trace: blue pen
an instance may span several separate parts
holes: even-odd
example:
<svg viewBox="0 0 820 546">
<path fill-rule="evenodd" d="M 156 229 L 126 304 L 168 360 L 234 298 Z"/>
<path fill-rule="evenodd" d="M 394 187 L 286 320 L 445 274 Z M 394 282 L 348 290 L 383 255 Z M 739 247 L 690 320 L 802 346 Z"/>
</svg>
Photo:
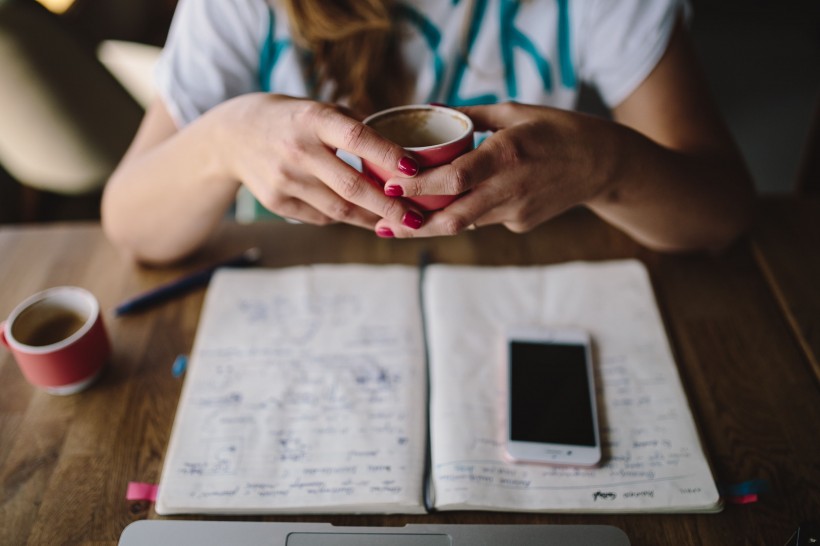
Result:
<svg viewBox="0 0 820 546">
<path fill-rule="evenodd" d="M 251 265 L 257 262 L 261 255 L 260 249 L 255 247 L 247 250 L 238 256 L 200 270 L 176 280 L 134 297 L 122 303 L 115 308 L 115 315 L 119 316 L 135 312 L 180 295 L 194 288 L 207 284 L 217 269 L 221 267 L 242 267 Z"/>
</svg>

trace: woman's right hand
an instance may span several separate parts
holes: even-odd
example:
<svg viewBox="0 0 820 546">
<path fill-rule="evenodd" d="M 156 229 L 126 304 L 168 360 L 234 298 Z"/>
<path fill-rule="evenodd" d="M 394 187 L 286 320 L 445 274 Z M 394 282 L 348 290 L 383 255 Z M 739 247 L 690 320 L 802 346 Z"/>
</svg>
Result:
<svg viewBox="0 0 820 546">
<path fill-rule="evenodd" d="M 419 228 L 424 218 L 408 201 L 387 196 L 363 175 L 336 155 L 338 148 L 379 165 L 401 177 L 413 177 L 418 171 L 417 161 L 401 147 L 379 135 L 342 107 L 275 94 L 256 93 L 241 96 L 219 105 L 213 113 L 225 120 L 219 135 L 219 153 L 230 176 L 243 183 L 264 207 L 281 216 L 312 224 L 343 222 L 370 229 L 383 217 L 412 228 Z"/>
<path fill-rule="evenodd" d="M 216 230 L 236 196 L 240 184 L 245 184 L 263 205 L 279 215 L 315 225 L 340 221 L 372 229 L 380 218 L 391 219 L 391 224 L 419 228 L 424 217 L 404 199 L 388 196 L 370 180 L 335 155 L 338 148 L 362 157 L 399 177 L 413 177 L 418 170 L 416 162 L 401 147 L 379 136 L 342 108 L 280 95 L 258 93 L 243 95 L 217 105 L 180 129 L 160 97 L 150 106 L 130 147 L 106 185 L 101 208 L 103 226 L 109 239 L 136 261 L 157 264 L 173 263 L 199 248 Z M 376 232 L 383 237 L 394 236 L 388 227 Z"/>
</svg>

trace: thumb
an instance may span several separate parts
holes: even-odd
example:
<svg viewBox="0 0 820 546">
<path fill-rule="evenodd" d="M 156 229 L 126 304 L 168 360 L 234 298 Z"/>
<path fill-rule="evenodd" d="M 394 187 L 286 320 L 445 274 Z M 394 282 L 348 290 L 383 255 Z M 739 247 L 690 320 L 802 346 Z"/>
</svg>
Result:
<svg viewBox="0 0 820 546">
<path fill-rule="evenodd" d="M 512 102 L 506 102 L 497 104 L 460 107 L 458 109 L 469 117 L 473 122 L 476 131 L 495 131 L 520 123 L 526 119 L 526 106 Z"/>
</svg>

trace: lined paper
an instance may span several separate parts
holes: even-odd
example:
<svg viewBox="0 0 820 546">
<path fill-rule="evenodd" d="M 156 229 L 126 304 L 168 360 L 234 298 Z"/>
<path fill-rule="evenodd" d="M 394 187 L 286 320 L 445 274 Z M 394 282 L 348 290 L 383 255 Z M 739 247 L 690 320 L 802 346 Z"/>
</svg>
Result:
<svg viewBox="0 0 820 546">
<path fill-rule="evenodd" d="M 484 268 L 430 266 L 425 285 L 431 376 L 431 419 L 435 505 L 440 509 L 479 509 L 543 511 L 718 511 L 719 496 L 695 428 L 645 269 L 638 261 L 627 260 L 601 263 L 574 263 L 532 268 Z M 504 441 L 506 431 L 505 332 L 510 325 L 573 326 L 586 329 L 592 334 L 605 463 L 599 468 L 565 467 L 512 463 L 505 458 Z"/>
<path fill-rule="evenodd" d="M 379 511 L 420 512 L 426 443 L 425 404 L 426 380 L 416 269 L 404 267 L 315 266 L 280 270 L 224 270 L 217 273 L 209 287 L 165 463 L 157 506 L 158 513 L 356 512 Z"/>
</svg>

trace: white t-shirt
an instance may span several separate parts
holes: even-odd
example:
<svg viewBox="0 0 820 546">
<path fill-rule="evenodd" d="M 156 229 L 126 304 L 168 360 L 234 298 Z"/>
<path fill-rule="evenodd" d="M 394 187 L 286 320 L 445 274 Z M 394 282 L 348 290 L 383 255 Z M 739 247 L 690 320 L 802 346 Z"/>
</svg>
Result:
<svg viewBox="0 0 820 546">
<path fill-rule="evenodd" d="M 454 106 L 509 101 L 573 109 L 576 104 L 581 81 L 595 87 L 609 107 L 619 104 L 648 76 L 666 49 L 676 19 L 685 0 L 403 0 L 399 3 L 405 65 L 417 74 L 412 103 L 440 102 Z M 264 0 L 180 0 L 156 73 L 158 91 L 179 127 L 184 126 L 212 107 L 228 99 L 249 92 L 266 91 L 328 100 L 329 89 L 312 90 L 303 65 L 304 54 L 294 46 L 284 10 Z"/>
</svg>

